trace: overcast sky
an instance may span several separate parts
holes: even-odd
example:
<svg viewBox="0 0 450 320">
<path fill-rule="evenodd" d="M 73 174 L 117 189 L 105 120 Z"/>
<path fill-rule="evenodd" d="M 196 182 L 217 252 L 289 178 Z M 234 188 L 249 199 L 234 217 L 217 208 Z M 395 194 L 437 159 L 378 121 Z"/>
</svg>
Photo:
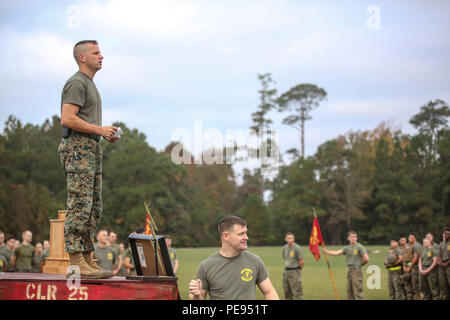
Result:
<svg viewBox="0 0 450 320">
<path fill-rule="evenodd" d="M 306 124 L 306 155 L 313 155 L 320 144 L 350 130 L 374 129 L 381 121 L 389 121 L 406 133 L 414 132 L 407 121 L 427 102 L 438 98 L 450 102 L 450 1 L 312 1 L 288 0 L 220 1 L 216 0 L 68 1 L 36 1 L 2 0 L 0 4 L 0 69 L 2 73 L 0 88 L 0 115 L 1 129 L 9 114 L 13 114 L 23 121 L 38 124 L 59 113 L 61 90 L 65 82 L 77 69 L 72 53 L 74 43 L 84 39 L 97 39 L 104 57 L 103 67 L 94 78 L 102 97 L 104 125 L 120 120 L 145 133 L 150 145 L 161 151 L 169 143 L 173 132 L 178 129 L 193 131 L 195 121 L 201 121 L 203 130 L 214 127 L 224 134 L 227 129 L 247 130 L 251 125 L 251 113 L 257 110 L 259 84 L 257 74 L 271 72 L 277 89 L 281 93 L 300 83 L 312 83 L 325 89 L 329 96 L 312 114 L 313 119 Z M 294 147 L 300 149 L 298 132 L 280 123 L 285 115 L 272 112 L 273 127 L 278 130 L 282 152 Z"/>
</svg>

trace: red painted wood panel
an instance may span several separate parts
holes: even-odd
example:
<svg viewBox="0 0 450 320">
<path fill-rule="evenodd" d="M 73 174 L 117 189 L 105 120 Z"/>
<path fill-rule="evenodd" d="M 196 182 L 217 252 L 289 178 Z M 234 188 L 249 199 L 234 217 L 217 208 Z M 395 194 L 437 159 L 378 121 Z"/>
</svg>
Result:
<svg viewBox="0 0 450 320">
<path fill-rule="evenodd" d="M 130 300 L 170 300 L 177 299 L 178 288 L 176 280 L 172 279 L 157 279 L 154 281 L 149 281 L 127 280 L 122 277 L 115 277 L 104 280 L 82 280 L 76 285 L 75 281 L 67 281 L 65 277 L 60 275 L 35 274 L 27 273 L 4 273 L 0 275 L 0 300 Z"/>
</svg>

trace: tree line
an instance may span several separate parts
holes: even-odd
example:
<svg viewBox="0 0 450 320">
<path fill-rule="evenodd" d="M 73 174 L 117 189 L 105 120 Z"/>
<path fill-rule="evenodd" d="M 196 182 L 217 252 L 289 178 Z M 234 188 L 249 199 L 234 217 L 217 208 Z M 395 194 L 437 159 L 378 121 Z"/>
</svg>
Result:
<svg viewBox="0 0 450 320">
<path fill-rule="evenodd" d="M 293 231 L 299 243 L 308 243 L 312 222 L 312 208 L 316 209 L 325 240 L 330 244 L 344 243 L 347 231 L 353 229 L 357 231 L 362 242 L 374 244 L 387 243 L 393 235 L 397 237 L 412 231 L 423 233 L 430 230 L 439 239 L 444 227 L 449 226 L 450 198 L 450 131 L 448 126 L 449 108 L 444 101 L 436 99 L 423 106 L 410 122 L 416 129 L 415 135 L 405 134 L 382 123 L 372 130 L 347 132 L 320 145 L 314 155 L 305 157 L 304 148 L 306 133 L 305 122 L 311 118 L 310 112 L 327 96 L 325 90 L 311 84 L 301 84 L 278 96 L 270 74 L 259 75 L 262 86 L 258 108 L 252 115 L 253 130 L 269 130 L 273 121 L 268 116 L 270 109 L 289 113 L 282 123 L 298 128 L 300 136 L 300 152 L 296 149 L 288 150 L 292 160 L 283 162 L 275 177 L 270 179 L 262 173 L 263 166 L 252 170 L 244 169 L 242 183 L 238 185 L 232 164 L 174 164 L 171 159 L 171 152 L 178 142 L 170 142 L 164 150 L 158 151 L 147 143 L 145 134 L 120 122 L 113 123 L 124 130 L 120 143 L 110 144 L 102 140 L 103 154 L 103 214 L 100 227 L 116 232 L 121 240 L 125 242 L 129 233 L 144 225 L 145 221 L 144 201 L 150 201 L 152 214 L 161 233 L 172 235 L 175 246 L 217 246 L 219 241 L 216 230 L 218 219 L 229 214 L 239 215 L 248 221 L 250 245 L 281 245 L 286 231 Z M 0 231 L 18 236 L 25 229 L 31 230 L 35 240 L 49 239 L 49 219 L 56 218 L 57 210 L 66 208 L 66 193 L 65 178 L 57 151 L 61 136 L 60 118 L 55 115 L 40 125 L 24 124 L 11 114 L 6 122 L 0 138 Z M 264 200 L 263 193 L 270 191 L 270 200 Z"/>
</svg>

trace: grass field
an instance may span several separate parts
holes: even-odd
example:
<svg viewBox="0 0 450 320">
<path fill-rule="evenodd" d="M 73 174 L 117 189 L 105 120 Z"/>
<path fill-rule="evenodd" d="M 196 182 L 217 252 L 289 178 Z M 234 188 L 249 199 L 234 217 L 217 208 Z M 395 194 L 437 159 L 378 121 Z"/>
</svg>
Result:
<svg viewBox="0 0 450 320">
<path fill-rule="evenodd" d="M 335 296 L 332 286 L 327 266 L 323 254 L 318 262 L 316 262 L 309 250 L 309 246 L 302 246 L 305 262 L 302 274 L 304 299 L 321 300 L 327 299 L 334 300 Z M 383 263 L 388 246 L 366 246 L 370 260 L 368 264 L 363 267 L 363 273 L 364 295 L 367 300 L 384 300 L 389 298 L 387 283 L 387 270 L 384 268 Z M 178 283 L 180 294 L 182 299 L 188 299 L 188 284 L 191 279 L 195 279 L 196 272 L 200 262 L 207 258 L 214 253 L 218 251 L 218 248 L 177 248 L 180 265 L 177 275 L 179 279 Z M 269 270 L 271 280 L 281 299 L 284 299 L 284 295 L 282 285 L 283 261 L 281 257 L 281 246 L 279 247 L 248 247 L 250 251 L 260 256 Z M 340 256 L 336 257 L 329 257 L 338 292 L 340 299 L 346 299 L 346 281 L 347 269 L 345 256 Z M 380 266 L 381 274 L 380 288 L 369 289 L 367 285 L 367 280 L 374 273 L 367 273 L 367 268 L 372 265 Z M 328 246 L 328 250 L 337 250 L 344 246 Z M 256 288 L 257 295 L 257 299 L 263 299 L 263 294 Z"/>
</svg>

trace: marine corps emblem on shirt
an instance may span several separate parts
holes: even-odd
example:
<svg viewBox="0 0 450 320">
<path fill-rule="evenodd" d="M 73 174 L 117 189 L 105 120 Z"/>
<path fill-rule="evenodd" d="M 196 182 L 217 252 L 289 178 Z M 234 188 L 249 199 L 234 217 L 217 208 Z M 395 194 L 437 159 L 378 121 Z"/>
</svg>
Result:
<svg viewBox="0 0 450 320">
<path fill-rule="evenodd" d="M 294 251 L 290 251 L 290 254 L 289 254 L 292 259 L 294 256 Z"/>
<path fill-rule="evenodd" d="M 358 251 L 356 248 L 353 252 L 354 255 L 358 255 Z"/>
<path fill-rule="evenodd" d="M 248 282 L 252 280 L 253 278 L 253 271 L 251 269 L 247 268 L 246 268 L 241 271 L 241 279 L 244 281 Z"/>
<path fill-rule="evenodd" d="M 112 253 L 108 253 L 107 255 L 107 259 L 110 260 L 114 259 L 113 258 L 113 254 Z"/>
<path fill-rule="evenodd" d="M 427 256 L 430 257 L 432 257 L 432 252 L 428 252 Z"/>
</svg>

